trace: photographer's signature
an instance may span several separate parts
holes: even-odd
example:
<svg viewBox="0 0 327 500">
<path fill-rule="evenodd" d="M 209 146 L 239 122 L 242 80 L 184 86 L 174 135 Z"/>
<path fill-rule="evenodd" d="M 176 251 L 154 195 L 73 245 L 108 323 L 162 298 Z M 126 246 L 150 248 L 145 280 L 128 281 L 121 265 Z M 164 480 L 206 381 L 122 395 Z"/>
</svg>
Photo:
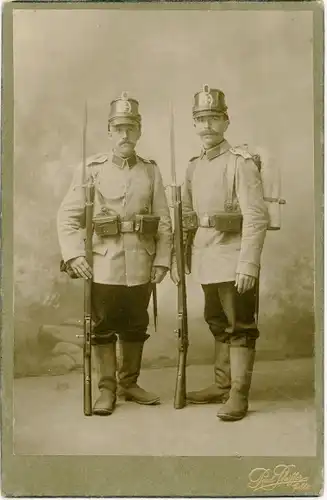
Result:
<svg viewBox="0 0 327 500">
<path fill-rule="evenodd" d="M 293 465 L 277 464 L 273 469 L 263 468 L 256 468 L 251 471 L 248 477 L 248 487 L 255 491 L 271 491 L 276 489 L 279 487 L 289 487 L 294 491 L 292 492 L 306 491 L 310 489 L 310 485 L 308 481 L 308 477 L 303 476 L 296 470 L 296 466 L 292 464 Z"/>
</svg>

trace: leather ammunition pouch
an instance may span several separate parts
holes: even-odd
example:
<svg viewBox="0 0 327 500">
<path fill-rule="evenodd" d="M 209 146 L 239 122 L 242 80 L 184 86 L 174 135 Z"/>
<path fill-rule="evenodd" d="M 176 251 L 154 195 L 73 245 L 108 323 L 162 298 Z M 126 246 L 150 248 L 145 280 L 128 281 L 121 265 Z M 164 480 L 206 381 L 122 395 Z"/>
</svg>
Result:
<svg viewBox="0 0 327 500">
<path fill-rule="evenodd" d="M 147 214 L 146 215 L 142 214 L 137 214 L 135 217 L 135 231 L 141 234 L 145 235 L 154 236 L 157 234 L 160 220 L 160 218 L 161 217 Z"/>
<path fill-rule="evenodd" d="M 157 234 L 160 220 L 161 217 L 147 214 L 137 214 L 133 220 L 121 220 L 118 215 L 112 215 L 102 212 L 93 218 L 94 231 L 98 236 L 103 238 L 106 237 L 115 236 L 124 233 L 131 233 L 135 232 L 144 235 L 154 236 Z"/>
<path fill-rule="evenodd" d="M 237 212 L 222 212 L 215 215 L 215 229 L 218 231 L 223 232 L 240 233 L 242 229 L 242 222 L 243 218 L 241 213 Z"/>
<path fill-rule="evenodd" d="M 242 222 L 243 218 L 241 213 L 238 211 L 227 211 L 222 211 L 213 215 L 208 215 L 202 216 L 198 218 L 196 212 L 189 212 L 183 214 L 183 230 L 186 232 L 195 232 L 198 227 L 215 228 L 217 231 L 224 232 L 240 233 L 242 229 Z"/>
<path fill-rule="evenodd" d="M 98 237 L 103 237 L 114 236 L 119 234 L 119 219 L 117 215 L 111 215 L 104 213 L 96 215 L 93 219 L 93 224 L 94 230 Z"/>
<path fill-rule="evenodd" d="M 240 233 L 242 229 L 242 214 L 239 212 L 227 212 L 223 211 L 213 215 L 203 216 L 199 218 L 199 226 L 208 228 L 213 227 L 218 231 L 223 232 Z"/>
</svg>

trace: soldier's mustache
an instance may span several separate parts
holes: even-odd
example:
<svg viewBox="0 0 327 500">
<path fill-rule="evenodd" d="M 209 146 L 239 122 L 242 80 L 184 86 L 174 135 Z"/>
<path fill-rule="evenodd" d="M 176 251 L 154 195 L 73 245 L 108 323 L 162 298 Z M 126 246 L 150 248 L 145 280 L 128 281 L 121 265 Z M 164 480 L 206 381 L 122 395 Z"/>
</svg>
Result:
<svg viewBox="0 0 327 500">
<path fill-rule="evenodd" d="M 206 129 L 200 132 L 200 136 L 203 136 L 216 135 L 216 132 L 211 129 Z"/>
<path fill-rule="evenodd" d="M 124 144 L 129 145 L 133 145 L 133 143 L 127 140 L 123 140 L 119 142 L 119 146 L 126 145 Z"/>
</svg>

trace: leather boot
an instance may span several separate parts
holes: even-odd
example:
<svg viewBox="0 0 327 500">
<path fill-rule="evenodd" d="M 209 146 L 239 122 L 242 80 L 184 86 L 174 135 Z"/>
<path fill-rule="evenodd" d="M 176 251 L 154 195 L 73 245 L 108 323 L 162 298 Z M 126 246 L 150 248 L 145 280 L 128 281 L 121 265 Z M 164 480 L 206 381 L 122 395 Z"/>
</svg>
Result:
<svg viewBox="0 0 327 500">
<path fill-rule="evenodd" d="M 240 420 L 245 417 L 248 410 L 248 400 L 252 377 L 255 354 L 255 349 L 253 348 L 232 346 L 230 349 L 231 371 L 232 385 L 229 399 L 218 411 L 217 415 L 221 420 L 230 421 Z"/>
<path fill-rule="evenodd" d="M 227 401 L 231 384 L 230 373 L 229 344 L 220 342 L 216 340 L 215 343 L 215 360 L 214 367 L 215 383 L 210 386 L 200 390 L 187 393 L 186 397 L 188 402 L 194 404 L 222 403 Z"/>
<path fill-rule="evenodd" d="M 116 371 L 117 367 L 116 360 L 116 344 L 114 343 L 103 345 L 94 345 L 94 351 L 97 364 L 98 374 L 98 384 L 100 395 L 95 402 L 93 409 L 93 413 L 96 415 L 106 416 L 111 414 L 114 410 L 116 402 L 116 390 L 117 386 L 116 377 Z"/>
<path fill-rule="evenodd" d="M 139 404 L 148 405 L 157 404 L 161 401 L 158 396 L 145 390 L 137 385 L 137 381 L 140 374 L 144 342 L 125 342 L 120 342 L 121 362 L 119 373 L 119 396 L 123 398 L 127 401 L 133 401 Z"/>
</svg>

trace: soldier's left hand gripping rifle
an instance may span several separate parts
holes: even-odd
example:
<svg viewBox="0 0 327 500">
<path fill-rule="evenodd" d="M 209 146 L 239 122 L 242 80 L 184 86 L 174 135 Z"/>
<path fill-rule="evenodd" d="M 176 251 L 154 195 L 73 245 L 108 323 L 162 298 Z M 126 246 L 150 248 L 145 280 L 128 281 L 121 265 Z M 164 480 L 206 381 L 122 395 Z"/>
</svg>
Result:
<svg viewBox="0 0 327 500">
<path fill-rule="evenodd" d="M 175 160 L 174 133 L 174 120 L 172 106 L 171 108 L 170 136 L 171 158 L 172 192 L 174 216 L 174 258 L 176 258 L 176 262 L 178 277 L 178 281 L 177 285 L 178 291 L 178 325 L 175 331 L 178 336 L 178 359 L 177 374 L 174 401 L 174 409 L 181 409 L 185 407 L 186 403 L 186 373 L 187 353 L 189 344 L 188 333 L 187 302 L 187 297 L 185 275 L 185 261 L 182 205 L 181 186 L 177 185 L 176 175 Z"/>
</svg>

